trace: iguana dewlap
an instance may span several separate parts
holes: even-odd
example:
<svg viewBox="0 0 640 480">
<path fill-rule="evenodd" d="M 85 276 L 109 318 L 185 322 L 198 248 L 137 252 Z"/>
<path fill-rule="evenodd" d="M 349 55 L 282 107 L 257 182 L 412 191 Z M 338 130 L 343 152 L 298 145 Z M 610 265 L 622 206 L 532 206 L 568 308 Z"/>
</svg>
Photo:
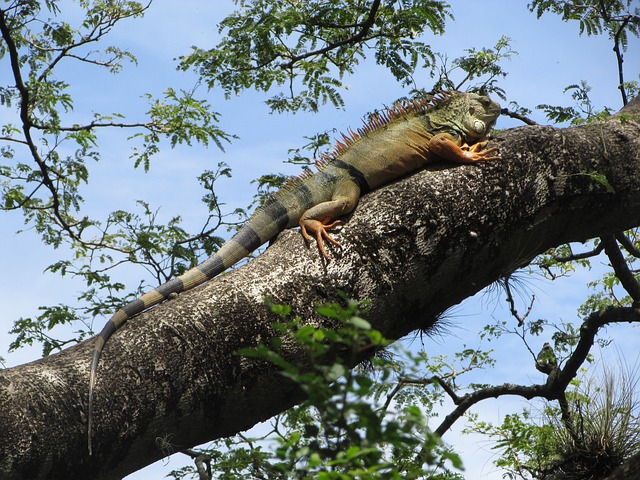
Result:
<svg viewBox="0 0 640 480">
<path fill-rule="evenodd" d="M 353 210 L 362 194 L 419 169 L 429 163 L 441 160 L 463 163 L 497 159 L 494 148 L 483 150 L 486 139 L 500 113 L 500 106 L 487 97 L 471 93 L 443 92 L 429 101 L 425 100 L 399 105 L 373 117 L 357 133 L 351 132 L 338 143 L 332 154 L 324 157 L 316 173 L 298 179 L 274 195 L 259 208 L 239 231 L 214 254 L 201 264 L 122 307 L 107 323 L 96 339 L 90 377 L 88 413 L 89 450 L 91 454 L 92 414 L 97 366 L 105 344 L 112 334 L 128 319 L 165 300 L 172 294 L 186 291 L 206 282 L 232 266 L 285 229 L 300 226 L 302 234 L 307 241 L 314 237 L 323 256 L 328 257 L 323 242 L 339 245 L 327 232 L 340 223 L 339 218 Z"/>
</svg>

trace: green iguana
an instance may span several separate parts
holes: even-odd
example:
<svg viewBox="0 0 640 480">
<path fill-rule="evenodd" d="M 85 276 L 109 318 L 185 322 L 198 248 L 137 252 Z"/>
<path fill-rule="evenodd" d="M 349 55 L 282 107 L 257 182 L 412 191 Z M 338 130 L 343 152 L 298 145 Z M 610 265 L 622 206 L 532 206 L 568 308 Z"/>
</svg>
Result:
<svg viewBox="0 0 640 480">
<path fill-rule="evenodd" d="M 441 160 L 463 163 L 498 159 L 495 148 L 484 149 L 486 139 L 500 113 L 500 106 L 487 97 L 471 93 L 441 92 L 431 98 L 398 104 L 382 113 L 372 115 L 370 120 L 356 132 L 350 130 L 336 146 L 331 154 L 323 156 L 316 173 L 300 177 L 271 197 L 254 213 L 240 230 L 214 254 L 202 263 L 124 306 L 116 312 L 103 328 L 96 340 L 90 375 L 88 412 L 89 451 L 91 455 L 92 415 L 97 366 L 105 343 L 122 324 L 130 318 L 163 301 L 173 294 L 191 289 L 206 282 L 232 266 L 287 228 L 299 226 L 306 242 L 314 236 L 322 256 L 329 258 L 324 246 L 325 241 L 335 246 L 341 246 L 327 232 L 341 223 L 339 219 L 354 209 L 361 195 L 436 161 Z"/>
</svg>

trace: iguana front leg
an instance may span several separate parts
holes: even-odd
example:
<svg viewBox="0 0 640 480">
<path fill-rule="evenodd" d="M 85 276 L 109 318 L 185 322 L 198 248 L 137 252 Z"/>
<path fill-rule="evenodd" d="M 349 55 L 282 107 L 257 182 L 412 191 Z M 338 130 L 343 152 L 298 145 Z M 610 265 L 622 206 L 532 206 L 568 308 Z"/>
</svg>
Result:
<svg viewBox="0 0 640 480">
<path fill-rule="evenodd" d="M 329 235 L 328 231 L 343 224 L 337 219 L 351 212 L 355 207 L 359 199 L 360 193 L 360 189 L 357 184 L 351 181 L 345 181 L 336 188 L 332 200 L 318 204 L 304 212 L 299 221 L 301 232 L 306 241 L 310 242 L 312 238 L 312 234 L 315 238 L 319 249 L 323 256 L 328 259 L 329 256 L 324 246 L 324 242 L 327 241 L 336 247 L 340 247 L 339 243 Z"/>
<path fill-rule="evenodd" d="M 437 156 L 447 160 L 459 163 L 474 163 L 478 161 L 483 161 L 498 160 L 501 158 L 497 155 L 490 155 L 497 152 L 497 148 L 491 148 L 484 150 L 480 150 L 486 146 L 487 141 L 474 143 L 471 147 L 466 144 L 462 145 L 451 135 L 447 133 L 438 133 L 429 141 L 429 151 Z"/>
</svg>

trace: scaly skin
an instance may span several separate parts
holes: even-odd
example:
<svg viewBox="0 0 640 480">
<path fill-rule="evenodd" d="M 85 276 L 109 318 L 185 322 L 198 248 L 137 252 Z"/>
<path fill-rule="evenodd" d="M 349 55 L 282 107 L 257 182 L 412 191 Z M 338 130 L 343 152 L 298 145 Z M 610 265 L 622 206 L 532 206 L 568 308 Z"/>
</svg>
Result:
<svg viewBox="0 0 640 480">
<path fill-rule="evenodd" d="M 313 175 L 302 178 L 277 193 L 255 212 L 238 233 L 203 263 L 149 292 L 118 310 L 103 328 L 96 340 L 90 374 L 88 417 L 88 447 L 91 455 L 92 417 L 97 368 L 102 350 L 113 333 L 130 318 L 167 299 L 170 295 L 191 289 L 208 281 L 227 269 L 276 236 L 284 229 L 299 226 L 305 240 L 315 239 L 322 255 L 328 259 L 325 242 L 340 247 L 327 231 L 342 224 L 339 219 L 354 209 L 361 195 L 393 180 L 420 169 L 429 163 L 445 160 L 460 163 L 469 163 L 498 159 L 495 148 L 483 150 L 487 137 L 500 113 L 500 106 L 486 97 L 470 93 L 443 92 L 432 102 L 420 101 L 397 106 L 371 119 L 358 133 L 350 132 Z"/>
</svg>

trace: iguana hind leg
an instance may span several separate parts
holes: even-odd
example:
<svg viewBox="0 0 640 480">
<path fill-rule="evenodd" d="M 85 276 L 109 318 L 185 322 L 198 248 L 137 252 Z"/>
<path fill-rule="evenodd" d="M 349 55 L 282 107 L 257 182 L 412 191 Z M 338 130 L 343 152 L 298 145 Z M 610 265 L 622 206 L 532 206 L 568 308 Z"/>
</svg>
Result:
<svg viewBox="0 0 640 480">
<path fill-rule="evenodd" d="M 330 258 L 324 247 L 324 240 L 339 248 L 342 246 L 338 242 L 329 235 L 328 231 L 344 223 L 338 220 L 331 222 L 331 218 L 327 218 L 322 221 L 311 219 L 307 219 L 301 222 L 301 233 L 307 242 L 311 242 L 312 238 L 309 234 L 310 233 L 314 235 L 319 249 L 322 254 L 325 258 Z"/>
<path fill-rule="evenodd" d="M 355 207 L 358 201 L 360 193 L 360 189 L 357 184 L 351 181 L 346 181 L 337 187 L 334 193 L 332 200 L 320 203 L 304 212 L 300 218 L 299 224 L 301 229 L 301 232 L 306 241 L 310 242 L 313 234 L 315 238 L 321 253 L 325 258 L 330 258 L 325 248 L 324 243 L 326 241 L 337 247 L 341 246 L 336 240 L 332 238 L 328 231 L 343 224 L 337 219 L 351 212 Z"/>
</svg>

